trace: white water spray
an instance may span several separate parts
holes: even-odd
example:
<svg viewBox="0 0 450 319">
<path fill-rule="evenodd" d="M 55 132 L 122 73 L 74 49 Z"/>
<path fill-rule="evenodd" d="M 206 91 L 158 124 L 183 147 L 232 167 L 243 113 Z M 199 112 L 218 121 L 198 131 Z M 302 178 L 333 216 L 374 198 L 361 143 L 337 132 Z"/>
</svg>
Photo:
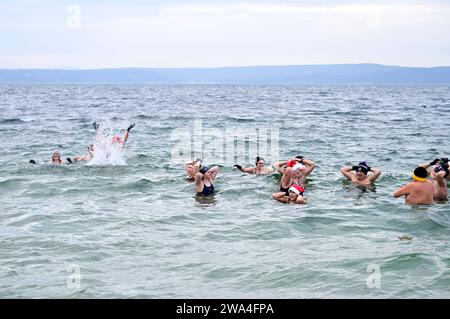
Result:
<svg viewBox="0 0 450 319">
<path fill-rule="evenodd" d="M 111 131 L 107 134 L 102 131 L 104 130 L 98 130 L 95 138 L 93 158 L 89 161 L 88 165 L 98 165 L 102 166 L 107 165 L 126 165 L 124 154 L 124 144 L 113 141 L 113 137 L 118 134 L 112 134 Z"/>
</svg>

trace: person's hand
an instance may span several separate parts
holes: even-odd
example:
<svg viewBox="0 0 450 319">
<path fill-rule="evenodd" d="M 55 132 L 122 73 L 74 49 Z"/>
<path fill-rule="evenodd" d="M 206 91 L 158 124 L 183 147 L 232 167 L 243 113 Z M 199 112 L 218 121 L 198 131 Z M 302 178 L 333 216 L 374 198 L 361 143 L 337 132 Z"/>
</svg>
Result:
<svg viewBox="0 0 450 319">
<path fill-rule="evenodd" d="M 432 162 L 428 163 L 431 165 L 429 166 L 433 166 L 440 162 L 441 160 L 437 158 L 435 158 Z"/>
<path fill-rule="evenodd" d="M 36 164 L 36 161 L 34 160 L 30 160 L 29 163 L 32 164 Z"/>
<path fill-rule="evenodd" d="M 235 167 L 239 169 L 240 170 L 242 170 L 242 166 L 237 164 L 236 164 L 232 167 Z"/>
<path fill-rule="evenodd" d="M 445 164 L 448 164 L 449 160 L 448 158 L 441 158 L 440 161 Z"/>
<path fill-rule="evenodd" d="M 69 164 L 73 164 L 73 162 L 70 158 L 66 158 L 66 160 Z"/>
<path fill-rule="evenodd" d="M 354 165 L 353 167 L 352 165 L 352 171 L 357 171 L 359 167 L 358 165 Z"/>
<path fill-rule="evenodd" d="M 98 125 L 95 121 L 93 124 L 94 129 L 97 130 L 99 127 L 99 123 Z"/>
<path fill-rule="evenodd" d="M 127 129 L 128 133 L 135 125 L 135 123 L 134 123 L 130 125 Z"/>
</svg>

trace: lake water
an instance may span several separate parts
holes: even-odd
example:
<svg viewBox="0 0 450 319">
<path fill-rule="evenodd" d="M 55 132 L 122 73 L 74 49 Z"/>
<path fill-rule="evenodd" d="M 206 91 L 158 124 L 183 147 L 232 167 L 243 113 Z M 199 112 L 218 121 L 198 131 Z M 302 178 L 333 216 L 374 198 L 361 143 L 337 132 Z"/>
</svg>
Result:
<svg viewBox="0 0 450 319">
<path fill-rule="evenodd" d="M 0 85 L 0 298 L 373 298 L 450 298 L 450 211 L 448 203 L 424 207 L 411 207 L 392 197 L 393 191 L 410 180 L 411 171 L 420 163 L 450 154 L 450 86 L 357 86 L 145 85 Z M 204 153 L 206 163 L 220 165 L 215 195 L 208 199 L 196 197 L 193 183 L 186 180 L 181 160 L 174 158 L 174 131 L 194 131 L 195 122 L 220 134 L 237 131 L 272 130 L 279 133 L 279 158 L 284 159 L 300 154 L 317 161 L 317 168 L 309 177 L 306 194 L 309 203 L 305 206 L 280 204 L 270 197 L 278 188 L 278 178 L 274 176 L 259 177 L 243 174 L 232 168 L 234 158 L 214 162 Z M 122 132 L 131 123 L 136 123 L 125 149 L 125 165 L 93 165 L 79 164 L 57 167 L 46 164 L 30 165 L 28 160 L 49 161 L 52 150 L 59 149 L 65 158 L 85 154 L 87 145 L 94 140 L 93 120 L 112 132 Z M 362 160 L 382 169 L 374 190 L 364 191 L 353 187 L 340 175 L 339 168 Z M 251 165 L 256 153 L 238 153 L 239 163 Z M 411 239 L 399 240 L 405 234 Z"/>
</svg>

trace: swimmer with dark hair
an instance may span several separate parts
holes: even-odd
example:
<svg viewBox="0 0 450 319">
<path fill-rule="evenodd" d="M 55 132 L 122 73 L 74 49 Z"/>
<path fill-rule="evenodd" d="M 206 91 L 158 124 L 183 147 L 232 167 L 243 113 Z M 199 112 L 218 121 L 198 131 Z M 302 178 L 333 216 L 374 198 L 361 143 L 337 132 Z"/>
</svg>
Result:
<svg viewBox="0 0 450 319">
<path fill-rule="evenodd" d="M 405 203 L 411 205 L 428 205 L 433 204 L 434 193 L 432 181 L 428 180 L 428 172 L 424 167 L 418 166 L 412 174 L 413 181 L 404 186 L 401 187 L 392 194 L 396 198 L 403 196 L 405 196 Z"/>
<path fill-rule="evenodd" d="M 437 159 L 437 158 L 431 162 L 420 165 L 422 167 L 426 169 L 429 173 L 429 177 L 431 178 L 433 186 L 433 196 L 436 201 L 445 201 L 448 197 L 447 179 L 449 175 L 449 167 L 448 162 L 442 161 L 446 159 Z"/>
<path fill-rule="evenodd" d="M 196 188 L 197 195 L 201 195 L 208 196 L 213 194 L 215 189 L 213 183 L 219 171 L 219 167 L 215 166 L 210 168 L 207 166 L 202 166 L 198 173 L 196 173 L 195 178 L 195 190 Z"/>
<path fill-rule="evenodd" d="M 379 168 L 371 167 L 367 165 L 366 161 L 361 161 L 358 165 L 350 166 L 345 166 L 340 169 L 341 173 L 348 179 L 353 183 L 362 186 L 368 186 L 375 182 L 376 179 L 381 175 L 381 171 Z M 370 172 L 373 174 L 368 174 Z"/>
<path fill-rule="evenodd" d="M 297 185 L 293 185 L 289 188 L 287 196 L 285 192 L 283 192 L 283 191 L 272 194 L 273 199 L 283 203 L 298 204 L 306 204 L 306 199 L 304 196 L 304 192 L 305 190 L 303 186 Z"/>
<path fill-rule="evenodd" d="M 273 174 L 274 170 L 271 166 L 267 167 L 265 165 L 265 160 L 263 157 L 257 156 L 255 162 L 255 167 L 252 167 L 244 168 L 240 165 L 236 164 L 234 166 L 242 172 L 251 174 L 262 175 L 268 175 Z"/>
</svg>

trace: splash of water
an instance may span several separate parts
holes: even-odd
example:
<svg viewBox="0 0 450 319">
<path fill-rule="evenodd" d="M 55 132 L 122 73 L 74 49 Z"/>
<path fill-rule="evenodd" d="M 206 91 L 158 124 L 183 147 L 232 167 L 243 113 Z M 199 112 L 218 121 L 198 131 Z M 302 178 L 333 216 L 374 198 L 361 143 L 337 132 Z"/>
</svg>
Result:
<svg viewBox="0 0 450 319">
<path fill-rule="evenodd" d="M 116 134 L 106 133 L 99 130 L 96 135 L 95 139 L 94 146 L 93 158 L 89 161 L 88 165 L 101 165 L 99 166 L 108 165 L 126 165 L 123 143 L 118 143 L 113 141 L 113 137 Z"/>
</svg>

